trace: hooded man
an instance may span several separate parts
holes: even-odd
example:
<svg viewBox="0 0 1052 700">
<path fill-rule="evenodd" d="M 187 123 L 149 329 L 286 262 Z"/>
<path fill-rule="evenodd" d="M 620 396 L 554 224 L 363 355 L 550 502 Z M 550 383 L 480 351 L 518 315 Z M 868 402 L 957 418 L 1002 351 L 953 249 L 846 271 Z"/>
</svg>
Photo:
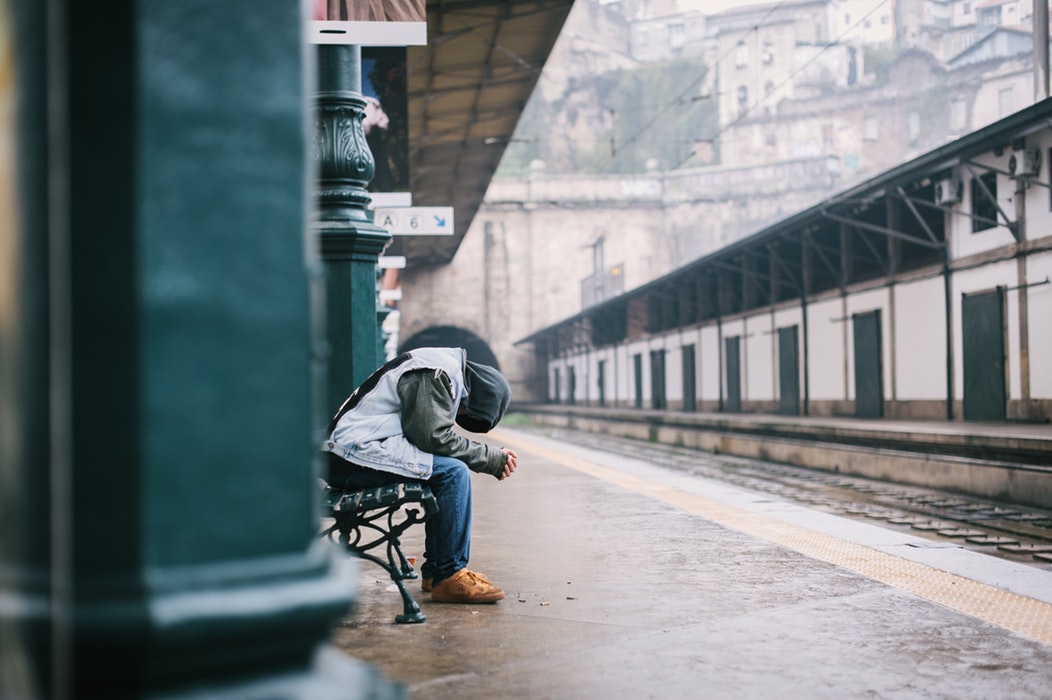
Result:
<svg viewBox="0 0 1052 700">
<path fill-rule="evenodd" d="M 321 446 L 329 455 L 328 483 L 338 489 L 357 490 L 409 479 L 427 483 L 438 502 L 438 511 L 425 523 L 425 550 L 421 573 L 423 591 L 430 591 L 433 602 L 486 603 L 504 599 L 504 592 L 481 575 L 468 569 L 471 528 L 471 486 L 469 469 L 504 480 L 517 469 L 517 453 L 468 439 L 454 431 L 454 423 L 471 432 L 486 433 L 498 424 L 510 402 L 510 387 L 502 374 L 492 367 L 468 361 L 463 348 L 420 348 L 401 354 L 375 371 L 349 396 L 330 423 L 328 439 Z"/>
</svg>

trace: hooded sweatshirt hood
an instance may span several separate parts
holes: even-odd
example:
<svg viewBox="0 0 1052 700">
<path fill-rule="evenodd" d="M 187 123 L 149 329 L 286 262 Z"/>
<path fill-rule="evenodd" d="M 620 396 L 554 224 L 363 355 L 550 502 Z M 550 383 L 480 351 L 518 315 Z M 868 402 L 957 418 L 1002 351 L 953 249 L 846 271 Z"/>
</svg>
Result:
<svg viewBox="0 0 1052 700">
<path fill-rule="evenodd" d="M 461 414 L 457 416 L 456 421 L 461 427 L 472 432 L 483 433 L 490 431 L 498 424 L 504 415 L 510 402 L 511 389 L 506 379 L 496 368 L 466 360 L 465 367 L 465 381 L 467 394 L 461 406 L 468 415 Z"/>
</svg>

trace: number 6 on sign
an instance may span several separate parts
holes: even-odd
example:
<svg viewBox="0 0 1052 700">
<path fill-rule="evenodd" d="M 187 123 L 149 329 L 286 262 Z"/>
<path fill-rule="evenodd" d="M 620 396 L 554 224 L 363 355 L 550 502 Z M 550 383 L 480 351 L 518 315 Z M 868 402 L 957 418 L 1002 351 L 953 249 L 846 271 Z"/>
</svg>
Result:
<svg viewBox="0 0 1052 700">
<path fill-rule="evenodd" d="M 452 235 L 454 227 L 454 216 L 453 207 L 384 207 L 374 209 L 374 222 L 385 228 L 393 235 Z"/>
</svg>

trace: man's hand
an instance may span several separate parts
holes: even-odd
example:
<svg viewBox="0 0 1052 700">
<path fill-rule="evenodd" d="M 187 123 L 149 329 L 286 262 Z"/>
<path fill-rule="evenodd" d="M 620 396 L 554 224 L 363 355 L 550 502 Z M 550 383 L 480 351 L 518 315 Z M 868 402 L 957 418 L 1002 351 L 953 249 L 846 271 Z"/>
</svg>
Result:
<svg viewBox="0 0 1052 700">
<path fill-rule="evenodd" d="M 517 468 L 517 455 L 513 450 L 502 447 L 501 450 L 507 455 L 507 459 L 502 471 L 498 479 L 503 480 L 509 477 Z"/>
</svg>

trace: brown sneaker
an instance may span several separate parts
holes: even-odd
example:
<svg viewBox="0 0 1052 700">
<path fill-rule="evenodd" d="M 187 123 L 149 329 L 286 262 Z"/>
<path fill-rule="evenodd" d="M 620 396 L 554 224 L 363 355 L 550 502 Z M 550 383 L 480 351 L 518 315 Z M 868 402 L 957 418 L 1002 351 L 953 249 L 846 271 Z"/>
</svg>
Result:
<svg viewBox="0 0 1052 700">
<path fill-rule="evenodd" d="M 482 575 L 464 568 L 434 586 L 431 593 L 431 601 L 445 603 L 492 603 L 504 599 L 505 595 L 503 591 L 495 586 Z"/>
<path fill-rule="evenodd" d="M 426 593 L 432 591 L 432 578 L 421 578 L 421 590 Z"/>
</svg>

